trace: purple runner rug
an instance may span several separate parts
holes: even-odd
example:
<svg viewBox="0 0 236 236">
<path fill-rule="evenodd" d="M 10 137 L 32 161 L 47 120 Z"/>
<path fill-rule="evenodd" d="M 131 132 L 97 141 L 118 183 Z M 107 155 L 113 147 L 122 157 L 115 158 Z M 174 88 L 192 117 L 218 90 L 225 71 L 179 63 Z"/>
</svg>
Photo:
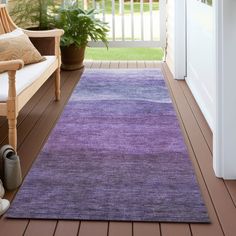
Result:
<svg viewBox="0 0 236 236">
<path fill-rule="evenodd" d="M 23 183 L 7 214 L 11 218 L 64 219 L 93 220 L 142 221 L 181 222 L 209 222 L 207 211 L 202 199 L 193 169 L 173 106 L 161 70 L 155 69 L 137 69 L 115 70 L 86 70 L 79 83 L 75 89 L 58 122 L 48 139 L 38 158 Z"/>
</svg>

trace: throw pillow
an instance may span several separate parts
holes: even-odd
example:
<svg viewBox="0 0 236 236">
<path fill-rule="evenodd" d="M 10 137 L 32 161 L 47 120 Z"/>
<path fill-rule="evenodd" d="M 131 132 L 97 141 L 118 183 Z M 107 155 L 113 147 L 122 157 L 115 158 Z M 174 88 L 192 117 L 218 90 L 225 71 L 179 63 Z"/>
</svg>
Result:
<svg viewBox="0 0 236 236">
<path fill-rule="evenodd" d="M 7 36 L 8 37 L 0 37 L 0 61 L 13 60 L 17 59 L 21 59 L 23 60 L 25 65 L 39 62 L 45 60 L 31 42 L 28 36 L 22 32 L 22 34 L 15 36 L 17 35 L 12 35 L 11 37 Z M 0 73 L 2 72 L 1 70 Z"/>
<path fill-rule="evenodd" d="M 10 38 L 15 37 L 17 37 L 24 34 L 24 32 L 20 29 L 16 29 L 13 31 L 8 33 L 2 34 L 0 35 L 0 39 Z"/>
</svg>

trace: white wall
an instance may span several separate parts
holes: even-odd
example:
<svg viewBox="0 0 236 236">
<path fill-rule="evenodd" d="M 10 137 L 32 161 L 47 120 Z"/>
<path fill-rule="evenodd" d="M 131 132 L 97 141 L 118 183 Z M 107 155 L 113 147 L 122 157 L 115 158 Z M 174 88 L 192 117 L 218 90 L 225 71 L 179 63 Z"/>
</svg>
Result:
<svg viewBox="0 0 236 236">
<path fill-rule="evenodd" d="M 187 13 L 187 74 L 186 81 L 192 92 L 208 123 L 212 130 L 214 126 L 215 121 L 214 117 L 215 99 L 215 85 L 216 81 L 215 76 L 215 40 L 214 17 L 214 9 L 213 7 L 196 0 L 187 0 L 187 7 L 186 5 Z"/>
</svg>

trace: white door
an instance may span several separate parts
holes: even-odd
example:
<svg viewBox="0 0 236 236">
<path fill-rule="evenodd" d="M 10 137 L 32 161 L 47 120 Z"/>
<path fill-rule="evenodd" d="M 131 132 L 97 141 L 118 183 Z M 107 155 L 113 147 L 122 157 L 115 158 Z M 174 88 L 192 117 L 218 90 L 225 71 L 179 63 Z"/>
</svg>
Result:
<svg viewBox="0 0 236 236">
<path fill-rule="evenodd" d="M 215 53 L 214 38 L 214 19 L 213 8 L 210 3 L 212 2 L 208 0 L 205 1 L 193 0 L 186 0 L 187 7 L 187 67 L 187 76 L 186 80 L 192 92 L 204 115 L 210 127 L 213 129 L 214 123 L 215 90 L 215 79 L 214 73 L 215 69 L 214 64 Z"/>
</svg>

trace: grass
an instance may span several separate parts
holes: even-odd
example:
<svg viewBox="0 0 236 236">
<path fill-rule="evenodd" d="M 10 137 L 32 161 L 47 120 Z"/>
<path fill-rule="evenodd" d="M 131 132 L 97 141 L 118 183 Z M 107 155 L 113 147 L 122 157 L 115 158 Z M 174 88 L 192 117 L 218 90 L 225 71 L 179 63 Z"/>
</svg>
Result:
<svg viewBox="0 0 236 236">
<path fill-rule="evenodd" d="M 130 2 L 125 2 L 124 7 L 124 14 L 130 14 L 131 10 Z M 112 5 L 111 1 L 110 1 L 106 3 L 106 10 L 105 8 L 106 13 L 112 13 Z M 134 9 L 134 13 L 139 13 L 140 11 L 140 3 L 135 2 L 133 5 Z M 149 7 L 149 3 L 143 3 L 143 12 L 147 12 L 150 11 Z M 119 14 L 119 2 L 116 1 L 115 4 L 115 14 Z M 157 3 L 153 3 L 153 11 L 155 11 L 159 9 L 159 4 Z"/>
<path fill-rule="evenodd" d="M 107 14 L 111 14 L 112 12 L 112 1 L 110 0 L 105 0 L 105 13 Z M 130 14 L 131 10 L 130 2 L 125 2 L 124 5 L 124 14 Z M 140 3 L 138 2 L 134 2 L 133 5 L 134 9 L 134 13 L 139 13 L 140 11 Z M 149 4 L 149 3 L 144 2 L 143 5 L 143 12 L 147 12 L 150 11 Z M 152 7 L 153 11 L 155 11 L 159 10 L 159 3 L 155 1 L 154 3 L 153 1 L 153 5 Z M 116 0 L 115 3 L 115 14 L 119 14 L 119 1 Z M 103 8 L 102 1 L 100 0 L 95 2 L 98 8 L 98 5 L 101 10 Z M 89 4 L 88 8 L 90 9 L 93 8 L 92 1 L 90 1 Z"/>
<path fill-rule="evenodd" d="M 86 51 L 85 58 L 89 60 L 162 60 L 162 59 L 164 55 L 163 50 L 160 48 L 109 48 L 108 50 L 105 48 L 88 48 L 87 46 Z"/>
</svg>

